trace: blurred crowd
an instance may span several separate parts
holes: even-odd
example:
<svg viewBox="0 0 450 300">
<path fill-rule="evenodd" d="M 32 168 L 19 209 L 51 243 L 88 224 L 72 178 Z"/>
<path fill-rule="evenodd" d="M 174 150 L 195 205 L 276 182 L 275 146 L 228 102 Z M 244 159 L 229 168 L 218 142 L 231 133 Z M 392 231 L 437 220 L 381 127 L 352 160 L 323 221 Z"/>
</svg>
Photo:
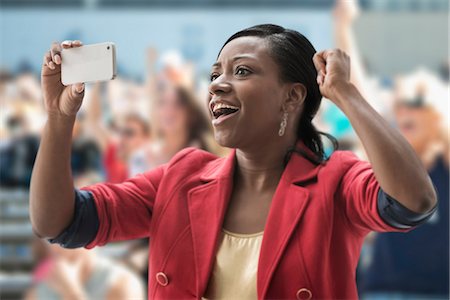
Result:
<svg viewBox="0 0 450 300">
<path fill-rule="evenodd" d="M 155 65 L 158 58 L 156 49 L 149 48 L 147 58 L 148 70 L 145 82 L 136 82 L 120 76 L 112 82 L 88 84 L 82 108 L 77 117 L 73 133 L 72 170 L 76 187 L 99 181 L 120 182 L 127 178 L 155 167 L 166 162 L 180 149 L 190 146 L 197 147 L 220 155 L 225 153 L 214 141 L 206 107 L 207 95 L 204 86 L 194 80 L 195 76 L 192 64 L 184 61 L 179 53 L 173 52 L 165 54 L 159 58 L 164 65 L 157 73 Z M 15 76 L 4 71 L 1 75 L 2 106 L 3 110 L 0 132 L 2 140 L 2 166 L 1 181 L 3 186 L 20 187 L 28 187 L 31 169 L 39 141 L 39 135 L 46 117 L 43 107 L 38 76 L 26 70 Z"/>
<path fill-rule="evenodd" d="M 352 80 L 369 102 L 399 130 L 411 144 L 427 168 L 439 195 L 440 205 L 438 212 L 427 224 L 409 234 L 370 234 L 363 249 L 357 276 L 361 296 L 367 299 L 403 299 L 401 295 L 431 296 L 448 298 L 448 269 L 449 135 L 448 103 L 449 97 L 449 59 L 444 57 L 441 70 L 429 70 L 422 66 L 411 66 L 411 72 L 390 78 L 382 78 L 366 70 L 352 29 L 359 14 L 357 3 L 350 1 L 338 1 L 334 9 L 333 24 L 336 46 L 347 52 L 352 60 Z M 147 74 L 142 82 L 118 76 L 114 81 L 87 85 L 85 98 L 73 132 L 72 167 L 75 186 L 80 187 L 101 181 L 118 182 L 169 161 L 172 156 L 184 147 L 194 146 L 224 157 L 228 151 L 215 143 L 207 109 L 207 80 L 200 76 L 193 63 L 186 60 L 177 52 L 158 53 L 157 49 L 149 47 L 146 58 Z M 95 251 L 80 250 L 67 250 L 36 240 L 32 242 L 36 262 L 33 273 L 33 284 L 24 296 L 31 299 L 61 299 L 79 293 L 91 299 L 118 298 L 143 298 L 146 292 L 148 240 L 133 241 L 126 244 L 126 250 L 117 258 L 96 257 Z M 28 188 L 34 160 L 38 149 L 40 132 L 46 117 L 40 90 L 39 75 L 26 68 L 16 75 L 2 69 L 0 75 L 0 185 L 6 189 Z M 325 100 L 315 121 L 319 129 L 330 133 L 340 140 L 340 149 L 353 150 L 365 160 L 365 154 L 347 118 L 330 102 Z M 111 263 L 112 259 L 119 259 L 121 264 Z"/>
</svg>

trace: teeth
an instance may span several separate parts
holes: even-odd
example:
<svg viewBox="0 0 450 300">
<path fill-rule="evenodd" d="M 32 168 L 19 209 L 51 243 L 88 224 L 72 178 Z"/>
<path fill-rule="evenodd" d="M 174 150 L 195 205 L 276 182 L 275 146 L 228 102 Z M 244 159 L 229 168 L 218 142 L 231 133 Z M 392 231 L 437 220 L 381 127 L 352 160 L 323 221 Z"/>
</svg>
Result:
<svg viewBox="0 0 450 300">
<path fill-rule="evenodd" d="M 218 104 L 216 104 L 213 109 L 213 112 L 215 112 L 220 109 L 225 108 L 235 109 L 237 110 L 240 108 L 232 106 L 226 104 L 220 103 Z"/>
</svg>

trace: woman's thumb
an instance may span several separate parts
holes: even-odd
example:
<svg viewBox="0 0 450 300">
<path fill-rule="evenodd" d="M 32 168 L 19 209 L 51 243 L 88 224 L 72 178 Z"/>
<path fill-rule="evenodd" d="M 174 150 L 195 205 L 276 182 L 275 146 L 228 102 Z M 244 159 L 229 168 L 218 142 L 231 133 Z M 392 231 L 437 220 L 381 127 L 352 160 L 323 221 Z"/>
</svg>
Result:
<svg viewBox="0 0 450 300">
<path fill-rule="evenodd" d="M 84 97 L 85 86 L 84 83 L 76 83 L 71 86 L 69 94 L 70 94 L 69 98 L 73 103 L 77 103 L 82 101 Z"/>
<path fill-rule="evenodd" d="M 60 107 L 61 111 L 69 115 L 76 114 L 76 113 L 80 107 L 84 97 L 84 89 L 85 87 L 83 83 L 78 83 L 73 85 L 72 85 L 65 88 L 61 97 L 62 102 L 61 100 Z"/>
<path fill-rule="evenodd" d="M 72 90 L 73 96 L 77 97 L 82 96 L 85 87 L 84 83 L 77 83 L 73 85 L 72 86 Z"/>
</svg>

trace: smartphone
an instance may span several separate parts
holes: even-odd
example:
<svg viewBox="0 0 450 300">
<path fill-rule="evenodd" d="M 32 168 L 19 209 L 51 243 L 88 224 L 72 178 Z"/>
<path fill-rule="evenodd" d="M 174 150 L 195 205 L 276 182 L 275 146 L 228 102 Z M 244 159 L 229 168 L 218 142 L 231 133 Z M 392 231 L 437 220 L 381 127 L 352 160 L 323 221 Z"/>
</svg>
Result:
<svg viewBox="0 0 450 300">
<path fill-rule="evenodd" d="M 68 85 L 76 83 L 81 83 L 112 80 L 116 77 L 116 51 L 114 43 L 110 42 L 103 42 L 105 43 L 92 44 L 74 48 L 66 49 L 62 49 L 61 54 L 62 61 L 61 66 L 61 80 L 64 85 Z"/>
</svg>

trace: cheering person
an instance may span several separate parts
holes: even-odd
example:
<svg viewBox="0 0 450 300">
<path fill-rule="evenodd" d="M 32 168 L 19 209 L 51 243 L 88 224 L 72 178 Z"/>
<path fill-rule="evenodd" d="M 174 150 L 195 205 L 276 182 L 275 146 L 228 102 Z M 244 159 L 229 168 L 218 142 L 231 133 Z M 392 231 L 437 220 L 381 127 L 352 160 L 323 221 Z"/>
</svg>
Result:
<svg viewBox="0 0 450 300">
<path fill-rule="evenodd" d="M 83 84 L 63 87 L 60 80 L 61 47 L 79 47 L 79 41 L 53 45 L 45 56 L 42 71 L 42 85 L 48 117 L 32 177 L 30 196 L 31 218 L 35 233 L 67 248 L 100 246 L 112 241 L 151 237 L 149 265 L 149 299 L 282 299 L 289 298 L 348 299 L 357 297 L 355 270 L 364 237 L 371 231 L 408 231 L 425 221 L 436 209 L 437 201 L 434 189 L 425 169 L 405 139 L 372 108 L 349 80 L 350 61 L 345 53 L 337 49 L 318 52 L 302 34 L 276 25 L 266 24 L 245 29 L 231 36 L 225 43 L 212 67 L 208 106 L 216 140 L 221 145 L 232 149 L 228 157 L 222 158 L 195 148 L 185 148 L 167 163 L 118 184 L 101 183 L 74 190 L 71 178 L 70 162 L 71 132 L 75 116 L 83 100 Z M 312 122 L 323 96 L 331 100 L 347 115 L 367 152 L 370 162 L 361 161 L 350 151 L 336 151 L 329 157 L 325 157 L 321 139 Z"/>
</svg>

